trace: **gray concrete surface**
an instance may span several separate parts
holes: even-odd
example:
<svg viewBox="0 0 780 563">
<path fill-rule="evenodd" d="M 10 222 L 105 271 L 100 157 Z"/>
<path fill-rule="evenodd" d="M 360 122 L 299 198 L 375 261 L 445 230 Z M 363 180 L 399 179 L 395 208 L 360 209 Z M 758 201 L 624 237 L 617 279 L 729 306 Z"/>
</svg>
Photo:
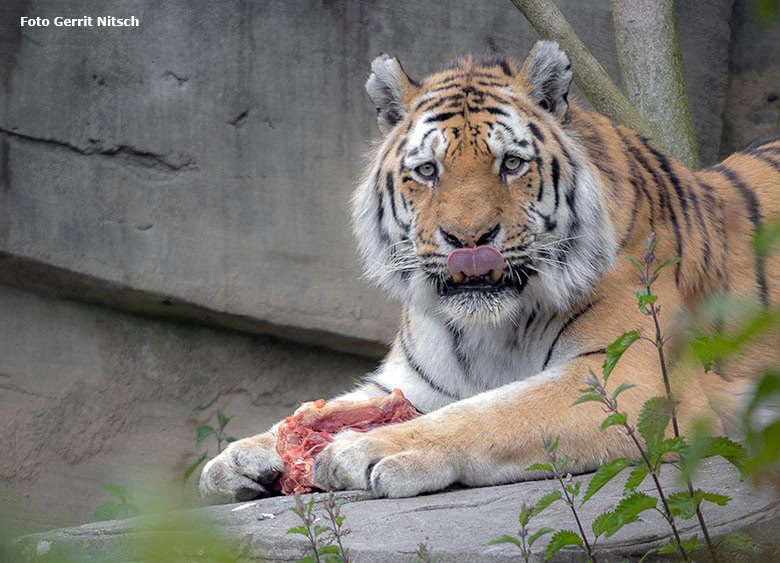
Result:
<svg viewBox="0 0 780 563">
<path fill-rule="evenodd" d="M 558 488 L 557 482 L 549 480 L 475 489 L 465 489 L 413 498 L 372 500 L 362 493 L 341 493 L 346 526 L 351 530 L 344 540 L 356 562 L 382 562 L 414 561 L 418 545 L 425 542 L 442 563 L 499 562 L 518 561 L 517 550 L 513 545 L 487 545 L 490 540 L 500 535 L 517 533 L 517 516 L 521 501 L 533 503 L 546 493 Z M 292 561 L 306 554 L 304 537 L 287 534 L 287 529 L 301 524 L 289 508 L 293 506 L 291 497 L 279 497 L 249 503 L 211 507 L 168 517 L 93 524 L 24 537 L 16 541 L 9 555 L 19 562 L 46 562 L 70 557 L 77 561 L 126 562 L 140 560 L 144 544 L 163 538 L 165 542 L 176 542 L 177 534 L 193 528 L 193 519 L 209 525 L 240 546 L 244 560 Z M 712 536 L 716 538 L 736 530 L 744 531 L 762 546 L 742 557 L 747 561 L 772 561 L 779 554 L 777 532 L 780 521 L 780 501 L 769 491 L 756 491 L 747 483 L 739 483 L 736 471 L 722 461 L 707 460 L 697 480 L 697 485 L 708 491 L 718 491 L 733 497 L 728 507 L 704 506 L 703 512 Z M 658 513 L 651 511 L 642 514 L 640 521 L 597 543 L 598 561 L 613 562 L 638 559 L 647 551 L 664 543 L 669 535 L 669 527 Z M 624 478 L 617 477 L 579 510 L 585 529 L 590 531 L 590 523 L 600 512 L 614 507 L 621 495 Z M 532 520 L 531 532 L 543 527 L 572 529 L 575 525 L 568 507 L 560 501 Z M 186 547 L 180 541 L 179 561 L 190 561 L 189 557 L 203 555 L 205 546 L 196 541 Z M 586 560 L 577 548 L 567 548 L 552 560 L 560 562 Z M 686 538 L 700 532 L 695 518 L 680 523 L 681 534 Z M 674 470 L 668 466 L 662 473 L 664 486 L 676 489 Z M 533 561 L 542 561 L 547 539 L 535 544 Z M 639 489 L 652 495 L 648 486 Z"/>
<path fill-rule="evenodd" d="M 37 529 L 91 520 L 95 507 L 109 498 L 99 485 L 110 482 L 129 483 L 139 491 L 153 483 L 180 494 L 179 478 L 184 468 L 207 447 L 194 445 L 195 428 L 202 424 L 214 424 L 217 407 L 236 417 L 228 427 L 231 434 L 241 437 L 262 431 L 291 412 L 302 401 L 329 396 L 352 385 L 353 379 L 374 368 L 374 362 L 340 353 L 265 337 L 127 314 L 105 308 L 49 298 L 0 285 L 0 514 L 9 509 L 20 526 Z M 207 441 L 211 455 L 216 455 L 215 442 Z"/>
</svg>

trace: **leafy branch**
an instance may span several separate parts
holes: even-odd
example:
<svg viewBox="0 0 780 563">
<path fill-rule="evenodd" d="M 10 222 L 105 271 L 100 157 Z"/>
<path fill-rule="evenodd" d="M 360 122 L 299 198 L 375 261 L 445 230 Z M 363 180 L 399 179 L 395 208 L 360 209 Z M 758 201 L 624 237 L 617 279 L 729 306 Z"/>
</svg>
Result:
<svg viewBox="0 0 780 563">
<path fill-rule="evenodd" d="M 196 435 L 195 439 L 196 445 L 201 445 L 209 436 L 215 436 L 217 443 L 217 454 L 221 453 L 226 445 L 237 439 L 227 434 L 226 429 L 227 425 L 234 418 L 226 416 L 219 407 L 216 412 L 217 420 L 217 426 L 206 425 L 200 426 L 196 429 Z M 185 469 L 182 476 L 182 481 L 186 482 L 195 471 L 208 457 L 208 449 L 204 451 L 189 465 Z"/>
</svg>

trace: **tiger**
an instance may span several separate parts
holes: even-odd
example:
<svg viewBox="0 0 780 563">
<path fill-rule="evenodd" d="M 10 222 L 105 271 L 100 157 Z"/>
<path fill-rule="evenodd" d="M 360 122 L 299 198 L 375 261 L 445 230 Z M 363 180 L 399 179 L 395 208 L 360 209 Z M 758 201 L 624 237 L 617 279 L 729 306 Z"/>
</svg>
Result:
<svg viewBox="0 0 780 563">
<path fill-rule="evenodd" d="M 625 256 L 643 256 L 650 233 L 657 234 L 656 257 L 680 257 L 680 261 L 660 272 L 653 288 L 663 304 L 659 320 L 664 335 L 678 334 L 679 318 L 715 295 L 741 295 L 764 307 L 780 302 L 780 263 L 777 258 L 757 259 L 752 247 L 757 228 L 780 211 L 780 140 L 758 142 L 709 168 L 694 173 L 643 136 L 569 99 L 573 73 L 570 58 L 554 40 L 537 41 L 522 63 L 506 57 L 463 57 L 420 82 L 410 79 L 397 59 L 384 54 L 373 60 L 365 88 L 376 109 L 380 139 L 371 150 L 367 169 L 352 198 L 353 227 L 366 276 L 402 305 L 400 328 L 385 360 L 358 387 L 335 400 L 364 400 L 400 389 L 422 415 L 412 420 L 361 432 L 343 432 L 315 459 L 314 480 L 324 490 L 363 489 L 378 497 L 407 497 L 457 486 L 501 485 L 541 476 L 527 467 L 547 460 L 543 441 L 559 436 L 558 449 L 572 459 L 566 471 L 585 473 L 616 457 L 636 458 L 633 441 L 617 428 L 600 429 L 604 406 L 591 401 L 572 408 L 589 371 L 600 372 L 610 342 L 632 327 L 651 340 L 655 334 L 651 318 L 637 312 L 637 274 Z M 737 433 L 739 413 L 755 385 L 755 373 L 778 362 L 777 346 L 765 341 L 740 361 L 706 370 L 678 360 L 673 341 L 666 347 L 681 432 L 703 416 L 712 422 L 714 432 Z M 206 498 L 238 501 L 267 496 L 282 467 L 273 429 L 233 443 L 203 468 L 199 489 Z M 665 395 L 656 345 L 630 346 L 610 375 L 609 390 L 623 384 L 636 385 L 620 396 L 620 408 L 634 421 L 648 398 Z"/>
</svg>

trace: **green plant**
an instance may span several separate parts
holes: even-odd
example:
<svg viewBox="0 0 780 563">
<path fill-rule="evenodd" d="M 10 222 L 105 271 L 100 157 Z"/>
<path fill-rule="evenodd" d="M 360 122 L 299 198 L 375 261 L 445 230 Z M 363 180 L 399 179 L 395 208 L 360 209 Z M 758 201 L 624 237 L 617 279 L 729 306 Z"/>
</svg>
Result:
<svg viewBox="0 0 780 563">
<path fill-rule="evenodd" d="M 433 553 L 425 542 L 421 542 L 419 545 L 418 550 L 416 554 L 417 559 L 417 563 L 436 563 L 440 560 L 440 556 Z"/>
<path fill-rule="evenodd" d="M 581 547 L 591 562 L 598 563 L 594 552 L 595 542 L 590 542 L 580 520 L 574 500 L 579 496 L 581 489 L 581 481 L 574 481 L 570 473 L 564 473 L 567 466 L 573 461 L 570 456 L 558 457 L 559 436 L 554 439 L 545 439 L 542 444 L 549 463 L 536 463 L 525 469 L 529 471 L 543 471 L 554 476 L 560 485 L 560 490 L 553 491 L 545 495 L 530 508 L 523 502 L 519 516 L 520 527 L 517 536 L 503 535 L 488 543 L 493 544 L 511 543 L 517 546 L 526 562 L 530 560 L 532 546 L 540 538 L 551 533 L 553 534 L 548 543 L 545 553 L 545 560 L 549 559 L 564 547 L 570 545 Z M 572 530 L 543 527 L 529 535 L 528 525 L 531 519 L 559 500 L 563 501 L 570 509 L 577 525 L 578 533 Z"/>
<path fill-rule="evenodd" d="M 343 545 L 343 538 L 349 534 L 349 530 L 343 526 L 344 516 L 340 514 L 341 505 L 336 502 L 335 493 L 329 492 L 321 503 L 330 525 L 316 524 L 321 518 L 314 513 L 315 501 L 314 496 L 310 497 L 309 502 L 305 504 L 300 495 L 295 494 L 295 502 L 296 506 L 290 509 L 301 519 L 303 526 L 289 528 L 288 533 L 302 535 L 307 538 L 311 554 L 297 560 L 298 563 L 350 563 L 351 559 L 349 552 Z"/>
<path fill-rule="evenodd" d="M 129 518 L 140 514 L 142 510 L 133 502 L 134 492 L 130 486 L 112 483 L 102 485 L 103 490 L 116 499 L 107 501 L 98 506 L 94 513 L 94 519 L 97 521 L 102 521 Z"/>
<path fill-rule="evenodd" d="M 653 232 L 648 241 L 643 262 L 629 258 L 636 269 L 642 289 L 635 292 L 640 312 L 652 318 L 655 331 L 654 337 L 645 337 L 635 330 L 623 334 L 607 348 L 601 379 L 592 371 L 585 380 L 586 387 L 574 405 L 594 400 L 603 404 L 608 414 L 601 426 L 602 431 L 614 426 L 622 429 L 634 443 L 641 460 L 632 470 L 625 486 L 624 497 L 614 511 L 602 514 L 594 522 L 594 531 L 599 535 L 596 527 L 608 537 L 629 523 L 635 521 L 642 512 L 653 509 L 658 510 L 670 526 L 673 536 L 668 543 L 658 550 L 659 554 L 679 552 L 684 561 L 690 561 L 690 553 L 699 547 L 698 536 L 683 540 L 680 534 L 676 518 L 687 519 L 697 516 L 711 559 L 717 563 L 718 555 L 700 508 L 701 502 L 706 501 L 723 506 L 731 500 L 727 496 L 694 489 L 692 481 L 694 460 L 687 457 L 691 450 L 680 432 L 676 414 L 676 403 L 672 392 L 664 349 L 667 340 L 660 330 L 658 296 L 652 292 L 652 286 L 664 268 L 679 262 L 679 258 L 670 258 L 655 266 L 655 252 L 658 240 Z M 628 415 L 619 409 L 618 396 L 635 385 L 626 383 L 619 385 L 610 393 L 606 390 L 610 374 L 626 350 L 639 340 L 649 341 L 657 349 L 665 395 L 648 399 L 642 407 L 635 428 L 628 420 Z M 697 442 L 694 450 L 696 459 L 718 454 L 730 462 L 743 474 L 748 453 L 742 446 L 724 437 L 707 437 Z M 619 458 L 602 465 L 594 474 L 583 497 L 583 504 L 608 482 L 633 463 L 630 458 Z M 669 455 L 676 456 L 687 490 L 669 493 L 663 488 L 658 477 L 661 463 Z M 635 490 L 649 475 L 653 480 L 659 500 Z M 666 439 L 664 434 L 671 422 L 674 437 Z M 661 510 L 657 505 L 660 498 Z M 637 430 L 642 439 L 637 438 Z"/>
<path fill-rule="evenodd" d="M 196 430 L 195 442 L 198 446 L 210 436 L 215 436 L 217 443 L 217 454 L 221 453 L 225 446 L 237 439 L 226 434 L 226 427 L 233 418 L 227 416 L 218 408 L 216 413 L 217 419 L 217 427 L 206 425 L 199 426 Z M 182 479 L 185 483 L 198 467 L 207 459 L 209 454 L 207 449 L 200 454 L 191 464 L 186 467 L 182 476 Z"/>
</svg>

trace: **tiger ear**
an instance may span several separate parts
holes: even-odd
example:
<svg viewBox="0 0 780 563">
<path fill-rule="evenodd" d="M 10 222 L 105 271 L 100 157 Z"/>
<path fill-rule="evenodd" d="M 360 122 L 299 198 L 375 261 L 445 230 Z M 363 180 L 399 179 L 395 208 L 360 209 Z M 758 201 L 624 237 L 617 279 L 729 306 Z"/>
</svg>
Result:
<svg viewBox="0 0 780 563">
<path fill-rule="evenodd" d="M 387 133 L 406 116 L 408 103 L 417 91 L 418 85 L 407 76 L 397 59 L 386 54 L 382 54 L 373 60 L 371 64 L 371 73 L 365 85 L 366 91 L 376 107 L 378 126 L 383 135 Z"/>
<path fill-rule="evenodd" d="M 569 58 L 556 41 L 543 40 L 535 43 L 523 64 L 520 74 L 527 86 L 529 97 L 543 109 L 553 114 L 557 119 L 562 120 L 566 115 L 568 108 L 568 97 L 572 76 L 571 63 Z"/>
</svg>

